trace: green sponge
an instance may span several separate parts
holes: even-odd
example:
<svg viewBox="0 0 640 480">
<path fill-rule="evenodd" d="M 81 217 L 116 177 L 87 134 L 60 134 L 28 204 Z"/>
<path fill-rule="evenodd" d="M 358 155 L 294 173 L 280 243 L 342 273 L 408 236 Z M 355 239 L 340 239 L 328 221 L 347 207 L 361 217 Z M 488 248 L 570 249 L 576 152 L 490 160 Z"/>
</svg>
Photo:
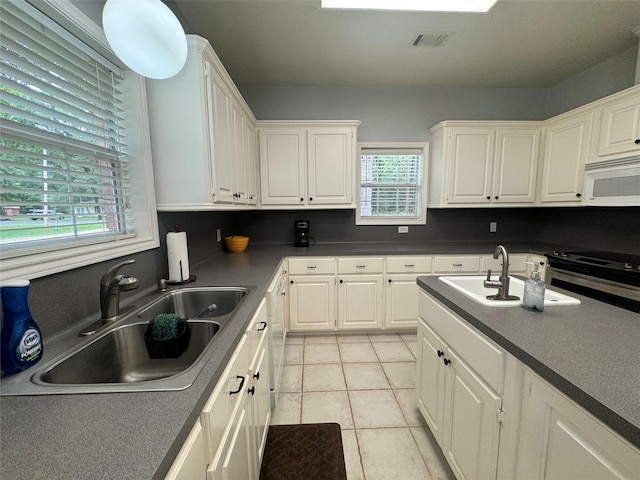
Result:
<svg viewBox="0 0 640 480">
<path fill-rule="evenodd" d="M 151 328 L 152 338 L 156 340 L 165 340 L 175 338 L 178 333 L 178 323 L 180 319 L 177 314 L 173 313 L 167 314 L 159 314 L 151 321 Z"/>
</svg>

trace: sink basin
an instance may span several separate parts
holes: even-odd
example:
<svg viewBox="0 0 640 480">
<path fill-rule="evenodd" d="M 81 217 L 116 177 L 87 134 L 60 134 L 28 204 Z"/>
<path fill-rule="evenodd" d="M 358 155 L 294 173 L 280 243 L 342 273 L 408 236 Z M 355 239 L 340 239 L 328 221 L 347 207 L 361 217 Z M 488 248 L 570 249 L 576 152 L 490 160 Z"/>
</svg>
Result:
<svg viewBox="0 0 640 480">
<path fill-rule="evenodd" d="M 237 309 L 255 287 L 197 287 L 179 289 L 167 292 L 143 306 L 128 313 L 96 333 L 86 337 L 79 344 L 77 339 L 68 338 L 53 347 L 59 351 L 45 349 L 45 355 L 50 355 L 51 359 L 45 358 L 43 364 L 35 367 L 28 383 L 18 375 L 2 378 L 2 395 L 26 395 L 183 390 L 191 385 L 215 350 L 226 327 L 233 322 Z M 143 337 L 149 321 L 161 313 L 175 313 L 186 319 L 191 331 L 187 348 L 176 358 L 150 358 Z M 216 308 L 206 308 L 214 303 Z"/>
<path fill-rule="evenodd" d="M 69 356 L 51 366 L 38 376 L 39 381 L 45 384 L 90 384 L 143 382 L 170 377 L 184 371 L 194 363 L 220 329 L 220 324 L 212 321 L 200 320 L 189 320 L 188 324 L 191 332 L 187 349 L 177 358 L 150 359 L 145 345 L 144 334 L 147 327 L 147 322 L 125 325 L 113 329 L 96 341 L 87 345 L 78 351 L 70 352 Z"/>
<path fill-rule="evenodd" d="M 448 277 L 439 277 L 439 280 L 452 287 L 473 300 L 485 306 L 496 307 L 512 307 L 521 305 L 524 289 L 524 281 L 515 277 L 509 276 L 510 282 L 509 294 L 520 298 L 517 300 L 510 300 L 500 301 L 487 299 L 486 295 L 495 295 L 498 289 L 492 288 L 485 288 L 483 283 L 486 278 L 485 276 L 450 276 Z M 565 305 L 580 305 L 580 300 L 546 288 L 544 306 Z M 498 280 L 498 278 L 492 276 L 492 280 Z"/>
<path fill-rule="evenodd" d="M 175 290 L 142 308 L 137 315 L 138 318 L 150 320 L 159 314 L 166 313 L 176 313 L 179 317 L 187 319 L 196 317 L 203 318 L 218 317 L 232 313 L 248 292 L 248 288 L 238 287 L 214 287 L 216 289 L 205 287 Z M 207 310 L 210 305 L 216 305 L 211 311 Z"/>
</svg>

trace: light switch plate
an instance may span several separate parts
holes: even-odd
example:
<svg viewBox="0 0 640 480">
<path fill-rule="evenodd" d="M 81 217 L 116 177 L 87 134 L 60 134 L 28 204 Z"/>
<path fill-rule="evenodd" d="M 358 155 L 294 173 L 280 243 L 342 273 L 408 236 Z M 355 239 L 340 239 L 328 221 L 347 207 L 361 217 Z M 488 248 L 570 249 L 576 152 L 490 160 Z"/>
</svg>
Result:
<svg viewBox="0 0 640 480">
<path fill-rule="evenodd" d="M 398 229 L 398 233 L 408 233 L 409 231 L 409 227 L 407 226 L 399 226 Z"/>
<path fill-rule="evenodd" d="M 497 230 L 497 222 L 490 222 L 490 233 L 495 233 Z"/>
<path fill-rule="evenodd" d="M 217 229 L 216 232 L 216 234 L 217 242 L 221 242 L 221 229 Z"/>
</svg>

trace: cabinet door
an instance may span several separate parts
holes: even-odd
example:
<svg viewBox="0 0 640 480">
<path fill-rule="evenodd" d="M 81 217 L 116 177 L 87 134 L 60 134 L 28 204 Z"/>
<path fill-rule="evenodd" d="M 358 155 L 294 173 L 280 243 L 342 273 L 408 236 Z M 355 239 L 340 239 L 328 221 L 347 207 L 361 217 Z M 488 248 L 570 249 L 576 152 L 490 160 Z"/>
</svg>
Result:
<svg viewBox="0 0 640 480">
<path fill-rule="evenodd" d="M 496 479 L 500 428 L 499 417 L 501 411 L 502 399 L 449 347 L 442 359 L 446 371 L 445 388 L 445 415 L 443 431 L 444 435 L 442 449 L 458 480 L 489 479 Z"/>
<path fill-rule="evenodd" d="M 335 318 L 335 275 L 328 276 L 319 275 L 315 276 L 291 276 L 289 288 L 290 296 L 290 330 L 294 331 L 327 330 L 334 330 L 336 325 Z"/>
<path fill-rule="evenodd" d="M 523 405 L 516 477 L 544 480 L 580 480 L 637 479 L 640 472 L 640 451 L 622 439 L 572 401 L 527 369 L 525 377 Z"/>
<path fill-rule="evenodd" d="M 213 72 L 212 79 L 213 113 L 214 144 L 215 202 L 226 203 L 234 203 L 234 172 L 232 136 L 233 121 L 232 114 L 232 99 L 231 92 L 217 73 Z"/>
<path fill-rule="evenodd" d="M 189 480 L 204 479 L 206 476 L 207 463 L 205 459 L 203 432 L 200 421 L 198 420 L 186 440 L 167 475 L 164 480 Z"/>
<path fill-rule="evenodd" d="M 442 445 L 443 436 L 445 371 L 442 359 L 446 350 L 445 344 L 433 330 L 426 325 L 424 319 L 420 318 L 418 324 L 417 359 L 417 382 L 416 386 L 417 400 L 417 405 L 437 442 Z"/>
<path fill-rule="evenodd" d="M 316 128 L 307 130 L 308 194 L 307 200 L 310 205 L 327 204 L 353 204 L 353 182 L 352 173 L 355 167 L 355 160 L 352 149 L 352 143 L 353 129 L 347 128 Z"/>
<path fill-rule="evenodd" d="M 306 203 L 306 165 L 305 128 L 269 128 L 261 131 L 259 135 L 260 151 L 261 202 L 265 205 L 300 205 Z"/>
<path fill-rule="evenodd" d="M 416 274 L 406 275 L 386 275 L 385 310 L 385 315 L 384 326 L 387 328 L 415 328 L 417 325 L 418 311 L 418 299 L 420 288 L 416 282 L 416 277 L 421 274 Z"/>
<path fill-rule="evenodd" d="M 381 328 L 383 317 L 383 275 L 340 275 L 338 282 L 338 328 L 343 329 L 362 329 Z"/>
<path fill-rule="evenodd" d="M 251 406 L 250 395 L 245 387 L 240 394 L 241 396 L 228 421 L 232 427 L 220 446 L 221 457 L 215 459 L 207 468 L 207 480 L 258 480 L 257 465 L 253 444 L 253 438 L 251 426 Z"/>
<path fill-rule="evenodd" d="M 550 123 L 545 130 L 545 147 L 543 164 L 542 183 L 540 191 L 540 202 L 570 202 L 579 203 L 582 192 L 584 180 L 584 166 L 588 157 L 591 138 L 594 112 L 589 112 Z"/>
<path fill-rule="evenodd" d="M 271 414 L 270 387 L 268 340 L 265 333 L 263 340 L 250 369 L 251 383 L 251 398 L 253 410 L 253 423 L 255 452 L 258 466 L 261 465 L 262 458 L 266 442 Z"/>
<path fill-rule="evenodd" d="M 640 153 L 640 95 L 634 95 L 633 97 L 620 100 L 604 107 L 602 111 L 602 122 L 598 154 L 601 156 L 614 154 L 633 153 Z"/>
<path fill-rule="evenodd" d="M 450 148 L 447 162 L 449 173 L 447 201 L 451 203 L 484 203 L 488 204 L 490 200 L 494 152 L 495 130 L 491 128 L 473 127 L 463 128 L 451 128 L 449 142 Z"/>
<path fill-rule="evenodd" d="M 491 203 L 533 203 L 535 200 L 538 159 L 539 129 L 515 130 L 511 129 L 505 130 L 498 129 L 496 136 L 496 150 Z"/>
</svg>

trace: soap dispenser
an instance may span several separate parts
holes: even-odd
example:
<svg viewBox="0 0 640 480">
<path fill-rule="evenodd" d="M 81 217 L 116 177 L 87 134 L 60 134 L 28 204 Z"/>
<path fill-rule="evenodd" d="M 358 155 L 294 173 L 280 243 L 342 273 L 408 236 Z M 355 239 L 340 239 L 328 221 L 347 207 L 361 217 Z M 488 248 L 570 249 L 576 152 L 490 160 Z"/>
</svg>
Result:
<svg viewBox="0 0 640 480">
<path fill-rule="evenodd" d="M 530 278 L 525 281 L 522 307 L 528 310 L 542 312 L 544 307 L 544 297 L 546 288 L 544 282 L 540 279 L 539 264 L 531 262 L 525 262 L 533 265 L 533 270 Z"/>
</svg>

